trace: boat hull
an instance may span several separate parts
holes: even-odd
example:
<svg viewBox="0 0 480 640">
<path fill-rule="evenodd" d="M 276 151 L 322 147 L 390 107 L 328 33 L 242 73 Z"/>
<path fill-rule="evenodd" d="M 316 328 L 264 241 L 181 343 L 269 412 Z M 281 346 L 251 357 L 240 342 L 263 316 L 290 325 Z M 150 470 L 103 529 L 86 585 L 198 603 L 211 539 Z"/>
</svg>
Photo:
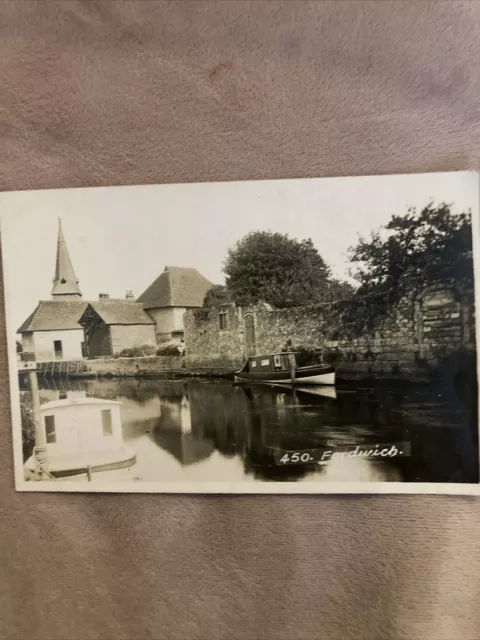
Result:
<svg viewBox="0 0 480 640">
<path fill-rule="evenodd" d="M 297 369 L 293 381 L 290 372 L 285 371 L 257 373 L 252 373 L 241 371 L 235 373 L 235 380 L 239 382 L 250 382 L 274 384 L 322 385 L 335 386 L 335 371 L 329 367 L 306 367 Z"/>
</svg>

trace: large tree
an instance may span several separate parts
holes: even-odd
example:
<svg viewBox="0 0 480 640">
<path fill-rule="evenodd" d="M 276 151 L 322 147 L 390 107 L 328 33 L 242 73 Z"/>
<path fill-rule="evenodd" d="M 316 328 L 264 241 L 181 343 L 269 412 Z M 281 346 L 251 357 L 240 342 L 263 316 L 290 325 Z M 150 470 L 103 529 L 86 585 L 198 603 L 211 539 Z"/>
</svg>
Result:
<svg viewBox="0 0 480 640">
<path fill-rule="evenodd" d="M 372 324 L 381 319 L 398 300 L 407 294 L 419 292 L 430 284 L 455 282 L 466 290 L 473 286 L 473 264 L 471 219 L 469 213 L 453 214 L 450 205 L 442 204 L 437 206 L 431 204 L 419 211 L 410 208 L 404 216 L 394 215 L 384 228 L 371 234 L 370 239 L 361 238 L 356 246 L 350 249 L 349 256 L 353 266 L 351 276 L 359 282 L 351 312 L 362 316 L 362 320 Z"/>
<path fill-rule="evenodd" d="M 240 305 L 254 304 L 261 301 L 266 302 L 277 308 L 292 307 L 330 301 L 345 296 L 351 295 L 351 287 L 332 278 L 329 269 L 310 239 L 299 241 L 283 234 L 266 231 L 260 231 L 248 234 L 229 250 L 224 265 L 227 285 L 235 302 Z"/>
</svg>

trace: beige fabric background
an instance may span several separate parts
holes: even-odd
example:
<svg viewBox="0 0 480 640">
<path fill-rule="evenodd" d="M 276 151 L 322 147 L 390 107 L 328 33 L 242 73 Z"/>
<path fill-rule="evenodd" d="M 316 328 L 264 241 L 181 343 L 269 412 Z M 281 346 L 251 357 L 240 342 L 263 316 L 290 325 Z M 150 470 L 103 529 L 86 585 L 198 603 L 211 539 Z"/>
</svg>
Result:
<svg viewBox="0 0 480 640">
<path fill-rule="evenodd" d="M 26 0 L 0 5 L 0 190 L 101 185 L 366 174 L 478 168 L 480 153 L 480 2 L 245 2 L 30 2 Z M 13 488 L 5 342 L 2 337 L 0 359 L 2 427 L 0 433 L 0 635 L 2 639 L 57 640 L 325 640 L 478 640 L 480 636 L 480 500 L 458 497 L 200 497 L 148 495 L 17 495 Z"/>
</svg>

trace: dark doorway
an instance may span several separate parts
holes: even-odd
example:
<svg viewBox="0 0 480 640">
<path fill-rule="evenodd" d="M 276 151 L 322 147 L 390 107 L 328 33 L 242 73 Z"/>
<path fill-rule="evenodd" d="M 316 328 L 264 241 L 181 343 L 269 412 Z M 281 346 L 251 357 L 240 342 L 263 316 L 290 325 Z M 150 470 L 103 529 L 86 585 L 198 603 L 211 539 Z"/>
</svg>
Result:
<svg viewBox="0 0 480 640">
<path fill-rule="evenodd" d="M 54 340 L 54 345 L 55 359 L 58 360 L 62 360 L 63 358 L 63 354 L 62 341 L 58 340 L 56 340 L 55 342 Z"/>
</svg>

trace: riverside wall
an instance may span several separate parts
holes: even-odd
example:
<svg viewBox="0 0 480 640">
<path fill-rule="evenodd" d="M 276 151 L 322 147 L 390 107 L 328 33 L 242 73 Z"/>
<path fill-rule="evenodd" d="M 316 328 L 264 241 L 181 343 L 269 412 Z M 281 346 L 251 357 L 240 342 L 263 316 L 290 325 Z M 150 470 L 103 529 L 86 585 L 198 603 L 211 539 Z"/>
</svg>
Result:
<svg viewBox="0 0 480 640">
<path fill-rule="evenodd" d="M 420 296 L 403 299 L 390 313 L 377 330 L 348 336 L 340 311 L 335 304 L 277 310 L 262 305 L 243 309 L 230 304 L 187 312 L 184 317 L 185 331 L 186 369 L 203 364 L 232 370 L 245 360 L 247 342 L 252 340 L 252 332 L 247 333 L 245 321 L 247 316 L 253 316 L 255 353 L 270 353 L 284 349 L 304 349 L 315 351 L 324 362 L 334 362 L 340 379 L 353 380 L 384 377 L 388 378 L 427 379 L 446 369 L 464 366 L 475 357 L 475 314 L 472 294 L 459 292 L 452 287 L 429 288 Z"/>
</svg>

